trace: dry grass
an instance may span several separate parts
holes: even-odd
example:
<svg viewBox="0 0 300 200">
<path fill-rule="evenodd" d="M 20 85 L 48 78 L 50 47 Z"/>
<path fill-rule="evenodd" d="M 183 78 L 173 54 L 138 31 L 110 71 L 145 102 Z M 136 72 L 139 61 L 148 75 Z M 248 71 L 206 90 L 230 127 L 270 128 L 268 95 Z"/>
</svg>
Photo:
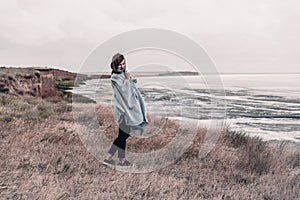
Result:
<svg viewBox="0 0 300 200">
<path fill-rule="evenodd" d="M 0 96 L 0 106 L 1 106 L 0 110 L 1 112 L 0 121 L 10 122 L 18 119 L 43 121 L 44 119 L 56 114 L 63 114 L 72 110 L 72 106 L 65 101 L 57 99 L 43 99 L 30 96 L 26 96 L 20 97 L 12 95 L 2 94 Z"/>
<path fill-rule="evenodd" d="M 173 164 L 161 169 L 148 173 L 136 174 L 117 171 L 104 166 L 85 149 L 75 129 L 70 105 L 60 102 L 53 103 L 49 101 L 29 99 L 15 99 L 11 96 L 1 95 L 1 128 L 0 135 L 1 139 L 0 170 L 0 196 L 4 199 L 299 199 L 300 179 L 300 161 L 299 146 L 294 146 L 289 142 L 264 142 L 256 138 L 251 138 L 241 132 L 228 129 L 224 130 L 215 148 L 204 158 L 198 159 L 199 147 L 205 136 L 206 128 L 199 129 L 193 143 L 185 153 Z M 151 116 L 151 121 L 148 135 L 152 131 L 158 132 L 148 138 L 129 138 L 128 143 L 128 151 L 143 152 L 159 149 L 171 141 L 178 132 L 178 126 L 176 122 Z M 118 127 L 114 123 L 111 108 L 99 105 L 96 110 L 98 119 L 107 136 L 112 140 L 116 137 Z M 38 116 L 41 111 L 48 112 L 50 109 L 51 113 L 48 117 L 26 118 L 24 113 L 29 111 Z M 4 116 L 11 116 L 11 120 L 3 120 Z M 20 117 L 15 117 L 17 112 Z"/>
</svg>

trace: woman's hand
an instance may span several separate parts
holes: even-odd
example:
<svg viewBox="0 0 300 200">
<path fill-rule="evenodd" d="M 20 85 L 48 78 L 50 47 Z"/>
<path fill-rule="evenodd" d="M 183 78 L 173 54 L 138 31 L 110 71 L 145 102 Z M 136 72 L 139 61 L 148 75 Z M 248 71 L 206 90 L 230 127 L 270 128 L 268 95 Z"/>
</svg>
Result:
<svg viewBox="0 0 300 200">
<path fill-rule="evenodd" d="M 130 79 L 130 74 L 126 69 L 125 73 L 125 77 L 126 79 Z"/>
</svg>

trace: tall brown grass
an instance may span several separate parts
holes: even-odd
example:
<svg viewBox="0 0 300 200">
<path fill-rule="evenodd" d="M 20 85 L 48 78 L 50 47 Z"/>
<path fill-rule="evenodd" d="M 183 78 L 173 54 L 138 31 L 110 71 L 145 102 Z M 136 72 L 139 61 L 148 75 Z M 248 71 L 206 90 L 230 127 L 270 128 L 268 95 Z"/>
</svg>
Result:
<svg viewBox="0 0 300 200">
<path fill-rule="evenodd" d="M 86 150 L 77 133 L 73 119 L 72 106 L 65 102 L 56 102 L 30 98 L 22 98 L 1 94 L 0 99 L 1 110 L 0 121 L 1 126 L 0 135 L 1 140 L 0 169 L 0 196 L 4 199 L 299 199 L 300 177 L 300 163 L 299 144 L 289 142 L 263 141 L 259 138 L 249 136 L 243 131 L 232 130 L 228 127 L 224 129 L 214 149 L 204 158 L 198 159 L 200 146 L 206 135 L 206 128 L 199 128 L 193 142 L 180 158 L 170 165 L 161 169 L 147 173 L 136 174 L 123 172 L 106 167 Z M 180 128 L 177 122 L 150 114 L 151 121 L 146 134 L 157 133 L 147 138 L 132 137 L 128 140 L 127 151 L 138 152 L 146 152 L 160 149 L 174 138 Z M 117 135 L 118 128 L 114 122 L 111 107 L 101 105 L 97 105 L 96 110 L 97 118 L 106 135 L 112 141 Z M 91 106 L 89 103 L 81 106 Z"/>
</svg>

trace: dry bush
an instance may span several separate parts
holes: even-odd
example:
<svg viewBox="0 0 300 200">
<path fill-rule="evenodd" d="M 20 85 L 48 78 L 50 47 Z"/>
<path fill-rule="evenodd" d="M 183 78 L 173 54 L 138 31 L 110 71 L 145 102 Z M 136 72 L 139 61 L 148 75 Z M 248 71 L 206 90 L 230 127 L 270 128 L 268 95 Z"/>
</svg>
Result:
<svg viewBox="0 0 300 200">
<path fill-rule="evenodd" d="M 58 115 L 57 117 L 62 114 L 68 112 L 72 111 L 72 106 L 66 102 L 61 100 L 60 102 L 56 102 L 55 104 L 50 101 L 44 100 L 40 98 L 25 96 L 20 97 L 12 95 L 0 93 L 1 98 L 0 99 L 0 105 L 2 108 L 0 119 L 2 121 L 9 122 L 18 119 L 22 118 L 26 120 L 35 120 L 39 121 L 54 115 Z"/>
</svg>

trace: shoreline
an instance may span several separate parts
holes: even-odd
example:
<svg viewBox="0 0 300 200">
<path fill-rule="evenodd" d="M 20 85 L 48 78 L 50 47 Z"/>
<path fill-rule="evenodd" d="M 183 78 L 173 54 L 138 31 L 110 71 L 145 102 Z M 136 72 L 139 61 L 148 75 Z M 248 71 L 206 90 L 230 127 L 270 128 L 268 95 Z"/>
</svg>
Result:
<svg viewBox="0 0 300 200">
<path fill-rule="evenodd" d="M 258 134 L 247 133 L 252 137 L 256 137 L 256 136 L 260 137 L 263 141 L 279 141 L 277 142 L 284 141 L 289 141 L 300 145 L 300 139 L 293 138 L 292 136 L 288 137 L 289 136 L 283 137 L 279 134 L 281 133 L 278 133 L 269 131 L 265 133 L 256 133 Z M 182 120 L 179 118 L 183 118 L 181 119 L 187 121 L 194 123 L 192 124 L 197 124 L 197 123 L 204 127 L 208 127 L 212 122 L 212 120 L 200 120 L 184 117 L 168 117 L 169 119 L 180 120 L 178 121 Z M 230 125 L 230 121 L 226 120 L 224 121 L 225 127 L 227 123 L 231 128 L 232 130 L 236 130 L 239 131 L 243 130 L 242 128 L 232 127 L 232 125 Z M 270 134 L 274 134 L 275 135 L 270 135 Z M 216 121 L 218 121 L 217 119 Z"/>
<path fill-rule="evenodd" d="M 239 130 L 244 130 L 253 136 L 259 136 L 263 138 L 263 140 L 289 140 L 297 142 L 300 142 L 299 125 L 297 125 L 298 113 L 296 109 L 299 93 L 294 93 L 289 90 L 282 89 L 282 92 L 278 92 L 260 87 L 255 88 L 239 87 L 235 86 L 226 89 L 226 97 L 221 99 L 228 101 L 228 113 L 226 123 L 230 123 L 232 128 Z M 153 86 L 148 85 L 143 87 L 145 96 L 150 105 L 155 105 L 157 99 L 158 100 L 157 105 L 166 104 L 172 109 L 171 106 L 174 105 L 171 101 L 177 102 L 173 95 L 165 94 L 156 89 L 148 89 Z M 203 113 L 198 117 L 209 119 L 207 107 L 209 107 L 209 97 L 204 93 L 206 93 L 205 89 L 195 89 L 196 94 L 189 99 L 189 92 L 194 92 L 194 91 L 186 90 L 178 90 L 179 95 L 182 93 L 185 99 L 191 102 L 197 102 L 203 109 Z M 103 97 L 103 101 L 108 101 L 110 97 L 106 94 L 109 92 L 105 82 L 104 92 L 105 90 L 105 96 L 101 97 L 101 92 L 102 91 L 95 92 L 95 99 L 101 101 Z M 200 119 L 200 124 L 209 125 L 210 121 Z M 88 82 L 86 86 L 88 90 L 89 85 L 96 86 L 96 81 L 92 82 Z M 151 80 L 147 78 L 145 79 L 140 79 L 140 85 Z M 189 117 L 199 118 L 192 113 L 185 116 Z M 174 116 L 180 116 L 180 113 L 175 113 Z M 83 87 L 81 91 L 84 93 L 85 88 Z M 221 107 L 217 107 L 214 109 L 221 109 Z M 228 81 L 232 80 L 229 76 Z M 295 87 L 292 91 L 296 91 Z M 214 96 L 211 98 L 219 98 Z M 191 80 L 192 83 L 195 80 Z"/>
</svg>

